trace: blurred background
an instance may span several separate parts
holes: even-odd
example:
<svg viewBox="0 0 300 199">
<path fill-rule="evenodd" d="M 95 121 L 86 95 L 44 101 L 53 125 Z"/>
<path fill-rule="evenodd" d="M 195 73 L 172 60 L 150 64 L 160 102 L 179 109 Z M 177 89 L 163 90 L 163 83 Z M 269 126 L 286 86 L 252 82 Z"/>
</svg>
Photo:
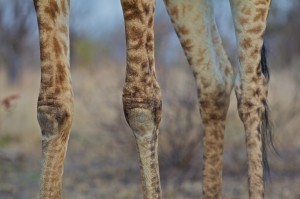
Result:
<svg viewBox="0 0 300 199">
<path fill-rule="evenodd" d="M 125 74 L 125 39 L 122 13 L 119 0 L 91 0 L 87 1 L 71 0 L 70 34 L 71 44 L 71 65 L 75 102 L 75 115 L 66 159 L 63 186 L 63 198 L 81 199 L 88 198 L 142 198 L 137 156 L 133 136 L 124 118 L 121 97 Z M 40 73 L 39 49 L 37 24 L 33 4 L 31 0 L 0 0 L 0 176 L 0 198 L 11 199 L 35 198 L 38 194 L 41 157 L 40 131 L 36 118 L 36 105 L 39 88 Z M 159 154 L 162 185 L 164 198 L 201 198 L 202 190 L 202 126 L 197 103 L 195 82 L 184 55 L 161 0 L 157 0 L 155 31 L 156 35 L 156 44 L 155 51 L 157 74 L 162 89 L 163 105 L 163 114 L 159 138 Z M 271 171 L 272 178 L 266 185 L 266 198 L 279 199 L 283 198 L 292 199 L 300 198 L 300 88 L 300 57 L 300 22 L 299 18 L 300 0 L 273 0 L 265 37 L 271 74 L 269 100 L 274 125 L 275 143 L 280 156 L 270 153 Z M 242 124 L 237 114 L 235 97 L 233 93 L 226 124 L 224 162 L 223 198 L 248 198 L 245 138 Z M 215 14 L 227 53 L 233 64 L 237 66 L 237 53 L 230 10 L 228 1 L 215 1 Z"/>
</svg>

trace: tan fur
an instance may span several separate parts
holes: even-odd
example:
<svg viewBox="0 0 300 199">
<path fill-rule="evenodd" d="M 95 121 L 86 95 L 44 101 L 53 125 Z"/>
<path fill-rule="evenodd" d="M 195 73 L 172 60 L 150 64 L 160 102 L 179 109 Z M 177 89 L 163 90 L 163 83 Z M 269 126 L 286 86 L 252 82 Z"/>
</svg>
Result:
<svg viewBox="0 0 300 199">
<path fill-rule="evenodd" d="M 122 4 L 125 22 L 127 51 L 127 57 L 126 80 L 123 91 L 123 105 L 126 118 L 135 135 L 140 164 L 141 176 L 143 191 L 143 195 L 145 199 L 154 199 L 161 198 L 161 191 L 158 165 L 157 146 L 158 126 L 161 119 L 161 98 L 160 89 L 156 79 L 154 61 L 154 31 L 153 33 L 155 0 L 139 0 L 137 1 L 123 0 Z"/>
<path fill-rule="evenodd" d="M 260 65 L 260 52 L 263 42 L 262 37 L 266 27 L 266 21 L 269 10 L 270 0 L 255 0 L 251 1 L 231 0 L 230 2 L 232 7 L 235 27 L 239 44 L 239 55 L 241 64 L 237 79 L 235 83 L 235 88 L 237 96 L 239 113 L 244 125 L 246 133 L 246 139 L 248 158 L 249 194 L 251 198 L 259 199 L 264 197 L 263 171 L 262 158 L 262 141 L 260 129 L 262 115 L 265 110 L 263 103 L 267 98 L 267 81 L 262 73 Z M 247 18 L 247 21 L 242 20 Z M 246 10 L 248 12 L 242 12 Z"/>
<path fill-rule="evenodd" d="M 208 199 L 222 198 L 222 162 L 225 121 L 231 92 L 234 85 L 238 100 L 239 113 L 245 127 L 247 140 L 249 188 L 250 198 L 255 199 L 263 198 L 262 139 L 259 129 L 262 124 L 261 117 L 265 109 L 263 102 L 267 99 L 267 82 L 261 71 L 260 63 L 260 52 L 262 45 L 262 38 L 266 25 L 266 21 L 270 0 L 230 0 L 232 9 L 239 48 L 239 57 L 241 65 L 236 76 L 224 50 L 217 28 L 213 14 L 213 3 L 209 0 L 165 0 L 166 7 L 192 70 L 197 84 L 200 111 L 204 126 L 204 169 L 203 198 Z M 43 166 L 41 178 L 40 198 L 47 199 L 61 199 L 61 194 L 63 167 L 72 120 L 73 110 L 73 98 L 69 65 L 69 28 L 68 23 L 70 2 L 66 0 L 34 0 L 39 25 L 41 57 L 41 85 L 38 103 L 38 119 L 42 133 Z M 144 199 L 158 199 L 162 197 L 161 192 L 157 153 L 158 139 L 158 129 L 161 118 L 161 95 L 155 72 L 154 51 L 154 18 L 155 0 L 121 0 L 124 15 L 126 34 L 127 57 L 126 78 L 123 93 L 123 100 L 124 112 L 128 123 L 132 130 L 135 137 L 140 165 L 143 193 Z"/>
<path fill-rule="evenodd" d="M 72 120 L 73 110 L 73 96 L 71 86 L 71 80 L 69 68 L 69 29 L 68 25 L 69 11 L 69 1 L 56 1 L 36 0 L 34 1 L 37 14 L 40 36 L 41 66 L 41 85 L 37 108 L 38 113 L 37 117 L 41 128 L 42 134 L 43 168 L 42 167 L 41 181 L 40 198 L 47 199 L 61 198 L 61 192 L 63 167 Z"/>
<path fill-rule="evenodd" d="M 222 168 L 223 141 L 224 137 L 225 121 L 227 111 L 229 104 L 229 99 L 231 91 L 233 87 L 234 77 L 233 70 L 228 60 L 222 45 L 221 40 L 215 22 L 213 15 L 213 7 L 212 2 L 203 0 L 193 1 L 178 0 L 174 1 L 165 1 L 170 16 L 181 42 L 183 48 L 190 64 L 195 77 L 198 89 L 198 96 L 200 107 L 200 111 L 203 121 L 204 127 L 204 177 L 203 190 L 204 198 L 221 198 Z M 174 16 L 172 10 L 179 10 Z"/>
</svg>

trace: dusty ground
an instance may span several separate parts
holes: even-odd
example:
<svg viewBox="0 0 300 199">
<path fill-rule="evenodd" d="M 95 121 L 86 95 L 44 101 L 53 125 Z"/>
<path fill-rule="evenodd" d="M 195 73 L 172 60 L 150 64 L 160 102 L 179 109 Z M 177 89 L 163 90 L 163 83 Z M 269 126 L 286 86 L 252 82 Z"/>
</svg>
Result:
<svg viewBox="0 0 300 199">
<path fill-rule="evenodd" d="M 108 66 L 86 72 L 79 70 L 73 71 L 73 80 L 75 99 L 75 116 L 71 134 L 65 167 L 63 187 L 64 198 L 68 199 L 121 198 L 142 198 L 139 180 L 138 165 L 133 137 L 124 119 L 121 102 L 121 94 L 125 68 L 107 64 Z M 161 125 L 159 150 L 163 193 L 164 198 L 201 198 L 201 172 L 202 164 L 201 123 L 196 102 L 195 85 L 190 72 L 186 67 L 175 67 L 171 69 L 158 69 L 158 75 L 163 92 L 163 120 Z M 36 198 L 38 191 L 41 153 L 40 134 L 36 118 L 36 103 L 39 85 L 39 74 L 26 72 L 22 78 L 20 85 L 13 87 L 7 86 L 4 72 L 0 70 L 0 99 L 16 93 L 20 96 L 7 111 L 2 105 L 0 109 L 0 198 L 7 199 L 13 198 L 19 199 Z M 275 143 L 281 157 L 270 154 L 272 181 L 266 185 L 266 198 L 279 199 L 295 199 L 300 198 L 300 101 L 299 86 L 300 82 L 299 69 L 273 72 L 270 89 L 270 103 L 275 129 Z M 223 193 L 224 199 L 247 198 L 246 157 L 243 128 L 236 111 L 236 102 L 233 95 L 231 106 L 228 115 L 225 142 Z"/>
</svg>

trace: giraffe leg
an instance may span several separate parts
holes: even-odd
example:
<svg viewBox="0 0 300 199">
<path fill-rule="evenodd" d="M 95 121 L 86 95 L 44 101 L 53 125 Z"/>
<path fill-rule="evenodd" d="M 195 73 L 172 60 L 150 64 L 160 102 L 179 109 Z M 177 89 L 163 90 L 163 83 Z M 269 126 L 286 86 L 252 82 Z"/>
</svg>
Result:
<svg viewBox="0 0 300 199">
<path fill-rule="evenodd" d="M 266 100 L 267 98 L 267 87 L 269 75 L 264 62 L 263 51 L 263 36 L 266 26 L 266 21 L 269 9 L 270 0 L 252 0 L 246 1 L 230 0 L 239 48 L 239 55 L 240 65 L 238 76 L 235 83 L 235 89 L 238 102 L 238 108 L 240 117 L 244 124 L 246 135 L 246 139 L 248 162 L 248 174 L 249 192 L 250 198 L 256 199 L 260 199 L 264 197 L 264 191 L 263 174 L 264 176 L 263 165 L 267 166 L 266 156 L 265 146 L 266 138 L 266 134 L 270 132 L 265 128 L 268 123 L 268 112 Z"/>
<path fill-rule="evenodd" d="M 225 121 L 229 103 L 230 94 L 233 86 L 234 78 L 233 70 L 225 52 L 216 26 L 213 14 L 213 5 L 211 0 L 193 0 L 189 1 L 183 0 L 164 0 L 172 22 L 174 26 L 195 77 L 198 89 L 198 95 L 200 107 L 200 112 L 203 120 L 204 128 L 204 170 L 203 195 L 205 199 L 212 199 L 221 198 L 223 141 L 224 137 Z"/>
<path fill-rule="evenodd" d="M 127 53 L 127 64 L 125 85 L 123 91 L 123 106 L 126 119 L 134 134 L 136 142 L 139 158 L 143 193 L 144 199 L 156 199 L 161 198 L 161 193 L 159 171 L 158 164 L 157 147 L 158 127 L 161 117 L 161 98 L 160 89 L 155 76 L 154 57 L 154 35 L 153 28 L 154 16 L 155 0 L 142 0 L 138 1 L 132 0 L 122 0 L 122 5 L 125 22 Z"/>
<path fill-rule="evenodd" d="M 40 37 L 41 76 L 41 83 L 37 109 L 37 115 L 42 134 L 42 143 L 43 161 L 41 179 L 40 198 L 46 199 L 57 199 L 61 198 L 62 177 L 64 161 L 66 153 L 70 129 L 72 121 L 73 103 L 73 97 L 71 85 L 71 80 L 69 66 L 69 28 L 68 24 L 69 16 L 69 0 L 63 0 L 60 1 L 56 0 L 48 1 L 44 0 L 34 0 L 35 7 L 37 15 Z"/>
</svg>

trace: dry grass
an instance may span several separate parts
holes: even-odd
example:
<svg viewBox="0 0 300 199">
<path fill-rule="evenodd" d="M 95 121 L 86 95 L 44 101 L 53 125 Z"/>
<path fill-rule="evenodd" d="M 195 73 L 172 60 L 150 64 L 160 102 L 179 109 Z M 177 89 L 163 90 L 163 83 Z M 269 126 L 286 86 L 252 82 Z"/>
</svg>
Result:
<svg viewBox="0 0 300 199">
<path fill-rule="evenodd" d="M 141 198 L 141 190 L 139 180 L 139 171 L 133 136 L 124 119 L 121 101 L 121 95 L 124 76 L 124 67 L 107 64 L 107 66 L 91 71 L 73 70 L 73 82 L 75 98 L 75 116 L 69 143 L 68 153 L 65 165 L 64 184 L 64 198 L 80 199 L 85 198 Z M 159 147 L 161 172 L 164 198 L 201 198 L 202 133 L 201 122 L 197 104 L 194 81 L 191 73 L 187 67 L 175 67 L 171 69 L 160 69 L 158 73 L 163 95 L 163 118 L 160 130 Z M 20 96 L 9 109 L 0 107 L 0 198 L 33 198 L 37 195 L 40 167 L 41 150 L 39 126 L 36 119 L 36 104 L 39 86 L 39 74 L 35 72 L 31 74 L 25 73 L 19 86 L 12 88 L 6 85 L 5 75 L 0 70 L 0 100 L 15 93 Z M 300 116 L 299 71 L 272 72 L 270 92 L 270 105 L 275 126 L 275 140 L 280 156 L 271 155 L 272 184 L 267 186 L 267 198 L 277 199 L 282 198 L 300 198 L 300 155 Z M 236 111 L 236 102 L 233 95 L 228 117 L 225 140 L 224 173 L 223 198 L 247 198 L 246 157 L 243 128 Z"/>
</svg>

